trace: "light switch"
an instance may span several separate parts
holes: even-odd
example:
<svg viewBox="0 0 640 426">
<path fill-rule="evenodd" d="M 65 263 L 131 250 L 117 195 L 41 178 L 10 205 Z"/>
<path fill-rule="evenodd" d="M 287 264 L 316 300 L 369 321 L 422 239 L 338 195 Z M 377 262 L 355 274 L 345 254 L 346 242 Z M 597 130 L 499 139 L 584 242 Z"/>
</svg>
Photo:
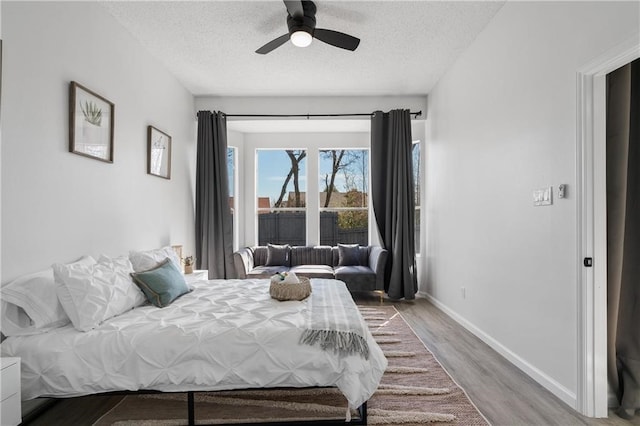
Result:
<svg viewBox="0 0 640 426">
<path fill-rule="evenodd" d="M 546 187 L 548 188 L 538 189 L 533 191 L 534 206 L 541 206 L 552 205 L 552 187 Z"/>
<path fill-rule="evenodd" d="M 567 185 L 563 184 L 560 184 L 558 187 L 558 198 L 561 199 L 566 198 L 566 195 Z"/>
</svg>

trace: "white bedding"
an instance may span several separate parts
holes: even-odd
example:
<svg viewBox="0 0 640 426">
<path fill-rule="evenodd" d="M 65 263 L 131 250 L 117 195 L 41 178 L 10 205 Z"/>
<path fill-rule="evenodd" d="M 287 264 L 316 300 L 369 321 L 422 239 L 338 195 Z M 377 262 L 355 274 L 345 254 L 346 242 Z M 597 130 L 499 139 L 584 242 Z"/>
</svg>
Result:
<svg viewBox="0 0 640 426">
<path fill-rule="evenodd" d="M 75 396 L 120 390 L 136 390 L 187 391 L 283 387 L 337 386 L 354 409 L 370 398 L 377 387 L 388 362 L 365 325 L 365 337 L 369 347 L 368 360 L 358 354 L 343 356 L 316 346 L 301 344 L 299 340 L 309 322 L 309 300 L 280 302 L 269 297 L 269 280 L 213 280 L 193 283 L 194 290 L 164 308 L 145 305 L 108 320 L 93 330 L 81 333 L 69 325 L 40 335 L 10 337 L 1 344 L 1 355 L 22 357 L 22 399 L 30 399 L 42 396 Z M 326 286 L 339 289 L 340 299 L 347 310 L 355 307 L 346 286 L 341 281 L 314 279 L 312 297 L 321 295 Z"/>
</svg>

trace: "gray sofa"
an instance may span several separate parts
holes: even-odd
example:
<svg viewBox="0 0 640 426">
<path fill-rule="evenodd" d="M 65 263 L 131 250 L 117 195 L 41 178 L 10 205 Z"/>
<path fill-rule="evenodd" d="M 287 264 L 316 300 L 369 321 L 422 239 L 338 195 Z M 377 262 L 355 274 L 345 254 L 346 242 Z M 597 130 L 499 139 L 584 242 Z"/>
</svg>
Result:
<svg viewBox="0 0 640 426">
<path fill-rule="evenodd" d="M 312 278 L 331 278 L 344 281 L 350 291 L 363 291 L 384 290 L 384 271 L 388 253 L 381 246 L 360 246 L 356 248 L 351 247 L 349 252 L 343 247 L 319 246 L 312 247 L 306 246 L 255 246 L 243 248 L 234 253 L 234 264 L 238 278 L 267 278 L 279 272 L 293 271 L 297 275 Z"/>
</svg>

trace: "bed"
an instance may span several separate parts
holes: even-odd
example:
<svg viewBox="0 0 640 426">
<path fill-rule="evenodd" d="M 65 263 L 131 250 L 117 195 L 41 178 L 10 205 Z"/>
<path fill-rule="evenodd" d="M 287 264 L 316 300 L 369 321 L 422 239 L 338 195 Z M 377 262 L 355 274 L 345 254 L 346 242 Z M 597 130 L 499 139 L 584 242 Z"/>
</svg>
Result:
<svg viewBox="0 0 640 426">
<path fill-rule="evenodd" d="M 1 344 L 1 356 L 18 356 L 22 362 L 22 400 L 43 397 L 70 397 L 118 391 L 142 391 L 183 392 L 286 387 L 336 387 L 343 393 L 350 408 L 355 409 L 364 404 L 376 390 L 388 362 L 369 331 L 343 282 L 329 279 L 313 279 L 311 296 L 303 301 L 276 301 L 269 296 L 269 280 L 215 280 L 194 282 L 190 291 L 163 308 L 145 304 L 108 319 L 92 330 L 79 331 L 70 324 L 40 334 L 10 337 Z M 347 345 L 335 335 L 355 337 L 361 345 Z"/>
</svg>

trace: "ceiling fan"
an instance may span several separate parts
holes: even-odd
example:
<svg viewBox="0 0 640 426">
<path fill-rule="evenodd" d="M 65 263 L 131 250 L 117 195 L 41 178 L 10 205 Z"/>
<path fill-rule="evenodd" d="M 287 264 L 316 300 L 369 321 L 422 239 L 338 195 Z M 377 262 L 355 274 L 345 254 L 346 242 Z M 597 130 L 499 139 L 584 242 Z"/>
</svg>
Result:
<svg viewBox="0 0 640 426">
<path fill-rule="evenodd" d="M 289 40 L 296 46 L 301 47 L 306 47 L 311 43 L 313 38 L 315 38 L 330 45 L 344 49 L 354 51 L 359 45 L 360 39 L 344 33 L 331 30 L 316 28 L 316 22 L 315 15 L 317 10 L 315 5 L 312 1 L 306 0 L 284 0 L 288 14 L 287 21 L 289 32 L 273 40 L 256 50 L 257 54 L 266 54 L 279 47 Z"/>
</svg>

